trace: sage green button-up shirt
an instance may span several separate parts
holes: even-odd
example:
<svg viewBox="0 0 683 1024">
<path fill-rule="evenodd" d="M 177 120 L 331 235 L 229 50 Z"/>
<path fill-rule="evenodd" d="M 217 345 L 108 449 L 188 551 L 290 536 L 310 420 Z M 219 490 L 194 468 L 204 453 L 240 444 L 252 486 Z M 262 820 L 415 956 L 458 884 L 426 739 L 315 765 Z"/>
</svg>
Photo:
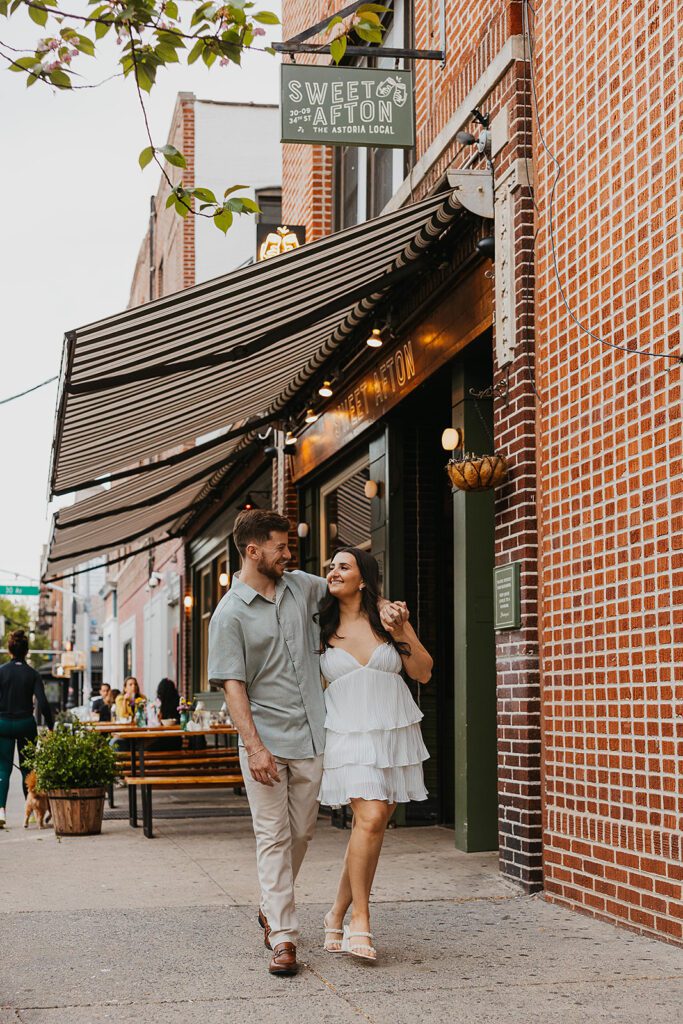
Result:
<svg viewBox="0 0 683 1024">
<path fill-rule="evenodd" d="M 326 580 L 300 571 L 286 572 L 276 586 L 275 601 L 269 600 L 237 578 L 212 614 L 209 629 L 208 675 L 212 684 L 234 679 L 245 683 L 255 725 L 263 742 L 274 756 L 289 759 L 313 757 L 324 752 L 325 706 L 319 664 L 319 630 L 313 619 L 320 600 L 326 591 Z"/>
</svg>

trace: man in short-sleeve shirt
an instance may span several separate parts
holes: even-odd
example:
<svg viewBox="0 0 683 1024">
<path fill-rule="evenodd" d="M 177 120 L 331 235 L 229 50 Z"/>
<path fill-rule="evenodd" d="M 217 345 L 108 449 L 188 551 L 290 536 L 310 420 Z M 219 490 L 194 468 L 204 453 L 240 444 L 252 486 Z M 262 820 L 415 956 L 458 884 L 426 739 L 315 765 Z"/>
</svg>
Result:
<svg viewBox="0 0 683 1024">
<path fill-rule="evenodd" d="M 261 891 L 260 922 L 265 929 L 265 944 L 274 951 L 269 970 L 274 974 L 295 974 L 298 930 L 293 888 L 315 826 L 322 769 L 325 708 L 319 665 L 319 631 L 313 617 L 326 590 L 326 580 L 299 571 L 285 572 L 291 556 L 288 546 L 289 520 L 267 510 L 248 510 L 237 516 L 233 536 L 242 557 L 242 571 L 213 613 L 209 629 L 209 680 L 223 685 L 231 716 L 240 734 L 240 758 L 257 844 L 257 866 Z"/>
</svg>

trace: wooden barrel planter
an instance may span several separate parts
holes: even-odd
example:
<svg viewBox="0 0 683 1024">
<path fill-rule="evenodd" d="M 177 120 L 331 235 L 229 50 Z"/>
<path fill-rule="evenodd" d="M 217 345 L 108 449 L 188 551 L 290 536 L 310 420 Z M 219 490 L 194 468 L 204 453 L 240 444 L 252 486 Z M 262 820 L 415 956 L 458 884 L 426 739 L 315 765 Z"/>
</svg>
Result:
<svg viewBox="0 0 683 1024">
<path fill-rule="evenodd" d="M 47 793 L 50 805 L 56 836 L 80 835 L 97 835 L 101 833 L 104 807 L 105 789 L 104 787 L 64 790 L 52 790 Z"/>
</svg>

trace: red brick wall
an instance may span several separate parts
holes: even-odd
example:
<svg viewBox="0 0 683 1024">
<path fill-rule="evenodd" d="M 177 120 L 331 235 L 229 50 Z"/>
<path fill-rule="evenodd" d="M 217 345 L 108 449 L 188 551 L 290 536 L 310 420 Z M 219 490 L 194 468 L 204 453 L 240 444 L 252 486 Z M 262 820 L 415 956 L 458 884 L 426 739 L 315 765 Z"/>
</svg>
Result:
<svg viewBox="0 0 683 1024">
<path fill-rule="evenodd" d="M 564 307 L 552 264 L 548 212 L 555 167 L 541 146 L 536 146 L 541 231 L 537 254 L 539 386 L 544 400 L 539 412 L 538 457 L 542 473 L 541 587 L 545 792 L 545 887 L 553 900 L 678 942 L 683 938 L 682 866 L 683 756 L 683 472 L 681 466 L 681 368 L 672 363 L 608 349 L 576 328 Z M 615 344 L 681 354 L 683 192 L 679 125 L 683 116 L 683 9 L 679 3 L 601 2 L 590 4 L 537 4 L 536 39 L 540 119 L 546 143 L 562 166 L 556 192 L 554 227 L 559 275 L 575 315 L 601 337 Z"/>
</svg>

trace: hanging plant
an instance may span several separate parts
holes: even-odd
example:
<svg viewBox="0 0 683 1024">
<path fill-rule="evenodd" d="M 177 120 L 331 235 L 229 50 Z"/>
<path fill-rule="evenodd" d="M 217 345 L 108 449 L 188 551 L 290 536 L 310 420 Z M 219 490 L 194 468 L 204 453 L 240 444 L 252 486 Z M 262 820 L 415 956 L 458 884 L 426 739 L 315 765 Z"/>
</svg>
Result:
<svg viewBox="0 0 683 1024">
<path fill-rule="evenodd" d="M 506 458 L 500 454 L 478 456 L 472 453 L 463 453 L 462 458 L 458 459 L 454 457 L 449 460 L 446 468 L 454 488 L 465 491 L 481 491 L 495 488 L 505 481 L 508 471 L 508 464 Z"/>
</svg>

